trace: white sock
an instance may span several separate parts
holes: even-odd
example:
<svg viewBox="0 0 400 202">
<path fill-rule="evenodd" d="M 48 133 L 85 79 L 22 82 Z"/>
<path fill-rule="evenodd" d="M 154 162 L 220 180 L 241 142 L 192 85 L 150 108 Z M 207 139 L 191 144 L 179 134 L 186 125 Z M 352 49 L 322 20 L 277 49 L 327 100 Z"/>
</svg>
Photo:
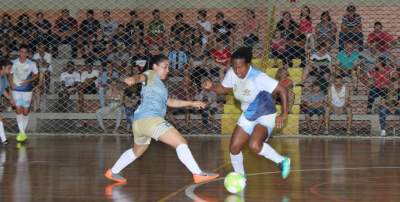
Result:
<svg viewBox="0 0 400 202">
<path fill-rule="evenodd" d="M 16 116 L 17 123 L 19 130 L 20 133 L 24 133 L 25 132 L 23 122 L 23 115 L 16 115 Z"/>
<path fill-rule="evenodd" d="M 111 169 L 112 173 L 117 174 L 121 172 L 121 170 L 122 170 L 130 164 L 137 158 L 134 153 L 132 148 L 131 148 L 127 150 L 120 156 L 120 157 Z"/>
<path fill-rule="evenodd" d="M 240 173 L 240 174 L 245 175 L 244 167 L 243 162 L 243 155 L 241 151 L 240 153 L 239 153 L 235 155 L 231 153 L 230 154 L 231 163 L 235 172 Z"/>
<path fill-rule="evenodd" d="M 263 143 L 263 146 L 259 154 L 259 155 L 263 156 L 268 159 L 269 159 L 278 164 L 279 163 L 284 160 L 284 157 L 277 153 L 269 144 L 265 143 Z"/>
<path fill-rule="evenodd" d="M 0 136 L 1 142 L 3 142 L 7 140 L 5 134 L 4 125 L 3 127 L 3 122 L 0 121 Z"/>
<path fill-rule="evenodd" d="M 29 115 L 25 116 L 23 116 L 23 123 L 24 131 L 25 131 L 28 125 L 29 119 Z"/>
<path fill-rule="evenodd" d="M 189 169 L 192 174 L 199 174 L 202 172 L 198 165 L 194 159 L 190 150 L 187 144 L 180 144 L 176 149 L 177 155 L 180 161 Z"/>
</svg>

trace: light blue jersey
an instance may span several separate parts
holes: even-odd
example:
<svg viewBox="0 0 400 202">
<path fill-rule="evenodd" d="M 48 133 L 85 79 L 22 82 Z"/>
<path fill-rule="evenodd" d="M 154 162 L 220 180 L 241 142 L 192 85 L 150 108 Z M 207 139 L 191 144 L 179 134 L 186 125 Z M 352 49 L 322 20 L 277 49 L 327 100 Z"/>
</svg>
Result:
<svg viewBox="0 0 400 202">
<path fill-rule="evenodd" d="M 160 117 L 164 118 L 166 114 L 167 106 L 168 94 L 168 90 L 164 84 L 161 80 L 157 73 L 152 70 L 149 70 L 143 73 L 147 78 L 145 83 L 143 85 L 141 91 L 141 103 L 137 110 L 135 111 L 133 120 L 135 121 L 146 118 Z"/>
</svg>

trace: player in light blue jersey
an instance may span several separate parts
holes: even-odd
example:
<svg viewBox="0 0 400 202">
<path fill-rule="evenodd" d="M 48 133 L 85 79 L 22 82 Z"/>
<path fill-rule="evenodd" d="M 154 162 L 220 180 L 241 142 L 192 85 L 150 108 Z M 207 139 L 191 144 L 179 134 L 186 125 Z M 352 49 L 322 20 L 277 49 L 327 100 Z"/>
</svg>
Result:
<svg viewBox="0 0 400 202">
<path fill-rule="evenodd" d="M 0 97 L 3 96 L 9 100 L 12 105 L 14 105 L 13 99 L 12 99 L 10 94 L 8 90 L 9 86 L 8 84 L 8 80 L 7 76 L 12 65 L 11 61 L 7 60 L 1 60 L 0 63 Z M 0 140 L 1 144 L 5 145 L 8 144 L 8 141 L 5 135 L 4 124 L 3 126 L 2 116 L 0 116 Z"/>
<path fill-rule="evenodd" d="M 134 143 L 133 147 L 125 151 L 120 157 L 111 169 L 107 170 L 105 177 L 111 180 L 121 183 L 127 183 L 126 179 L 119 174 L 127 166 L 142 155 L 148 148 L 152 139 L 162 142 L 174 148 L 180 161 L 185 165 L 192 174 L 195 183 L 200 183 L 217 178 L 219 174 L 207 173 L 201 170 L 193 157 L 185 139 L 174 127 L 164 119 L 168 107 L 178 108 L 185 107 L 192 107 L 201 109 L 205 107 L 205 103 L 198 101 L 189 101 L 173 99 L 169 97 L 167 89 L 163 82 L 167 77 L 169 69 L 169 62 L 167 57 L 163 55 L 156 55 L 151 58 L 150 63 L 152 70 L 148 70 L 142 74 L 125 79 L 125 84 L 132 85 L 142 83 L 141 96 L 141 103 L 135 112 L 132 125 L 134 137 Z"/>
<path fill-rule="evenodd" d="M 221 94 L 228 94 L 233 90 L 234 97 L 241 103 L 242 114 L 238 121 L 230 142 L 230 152 L 231 162 L 235 171 L 244 175 L 243 156 L 241 151 L 245 143 L 249 141 L 249 147 L 253 152 L 273 161 L 278 165 L 281 170 L 281 174 L 284 179 L 287 178 L 290 172 L 290 159 L 279 154 L 266 142 L 271 134 L 275 125 L 279 128 L 282 128 L 284 123 L 288 116 L 288 91 L 283 87 L 274 79 L 268 76 L 250 64 L 252 57 L 251 49 L 242 47 L 234 52 L 231 59 L 233 67 L 228 70 L 221 84 L 212 83 L 211 81 L 205 81 L 202 88 Z M 278 116 L 275 107 L 275 102 L 273 98 L 273 94 L 279 95 L 282 103 L 282 113 Z"/>
</svg>

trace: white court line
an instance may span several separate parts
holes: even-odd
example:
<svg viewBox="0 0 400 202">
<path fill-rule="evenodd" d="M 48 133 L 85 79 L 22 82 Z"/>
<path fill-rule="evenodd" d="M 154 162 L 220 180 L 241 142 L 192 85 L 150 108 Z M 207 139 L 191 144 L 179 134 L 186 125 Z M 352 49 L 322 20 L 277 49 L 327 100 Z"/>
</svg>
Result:
<svg viewBox="0 0 400 202">
<path fill-rule="evenodd" d="M 311 172 L 324 171 L 345 170 L 359 170 L 380 169 L 400 169 L 400 166 L 382 166 L 378 167 L 363 167 L 343 168 L 323 168 L 309 169 L 305 169 L 291 170 L 291 173 L 296 172 Z M 190 186 L 185 189 L 185 195 L 189 198 L 197 202 L 206 202 L 206 201 L 197 196 L 194 192 L 196 188 L 213 182 L 220 181 L 224 179 L 224 177 L 221 177 L 214 180 L 200 184 L 194 184 Z M 248 174 L 247 176 L 267 175 L 280 173 L 280 171 L 274 171 L 272 172 L 263 172 Z"/>
</svg>

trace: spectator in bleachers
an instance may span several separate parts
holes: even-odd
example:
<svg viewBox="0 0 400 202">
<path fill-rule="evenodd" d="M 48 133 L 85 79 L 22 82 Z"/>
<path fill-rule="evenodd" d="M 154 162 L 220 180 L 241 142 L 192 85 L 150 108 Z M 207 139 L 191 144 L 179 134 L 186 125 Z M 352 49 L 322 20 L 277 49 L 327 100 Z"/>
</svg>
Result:
<svg viewBox="0 0 400 202">
<path fill-rule="evenodd" d="M 136 47 L 132 47 L 130 54 L 130 64 L 137 69 L 137 74 L 138 74 L 145 71 L 145 69 L 147 69 L 149 61 L 150 58 L 146 55 L 146 51 L 144 46 L 142 45 L 140 45 Z"/>
<path fill-rule="evenodd" d="M 318 121 L 317 130 L 318 132 L 321 128 L 322 124 L 324 120 L 325 108 L 324 110 L 325 102 L 325 96 L 324 92 L 320 89 L 320 84 L 316 82 L 312 83 L 311 90 L 311 92 L 303 94 L 303 107 L 305 115 L 305 122 L 306 128 L 310 129 L 312 128 L 311 124 L 311 120 L 312 116 L 317 115 L 318 117 Z"/>
<path fill-rule="evenodd" d="M 395 41 L 395 38 L 387 32 L 383 31 L 383 27 L 382 23 L 378 21 L 374 23 L 374 31 L 368 35 L 368 46 L 374 47 L 379 53 L 386 56 L 387 57 Z"/>
<path fill-rule="evenodd" d="M 103 121 L 104 118 L 111 113 L 115 113 L 116 123 L 113 133 L 117 133 L 121 123 L 123 113 L 123 109 L 122 102 L 123 91 L 118 84 L 117 85 L 116 79 L 112 79 L 110 83 L 110 87 L 107 89 L 106 94 L 107 106 L 102 107 L 96 111 L 96 117 L 98 122 L 100 126 L 103 131 L 106 131 Z"/>
<path fill-rule="evenodd" d="M 286 11 L 282 13 L 282 19 L 277 23 L 276 30 L 278 30 L 281 34 L 284 39 L 288 41 L 292 38 L 295 32 L 298 28 L 298 25 L 294 20 L 289 12 Z"/>
<path fill-rule="evenodd" d="M 198 27 L 202 37 L 201 40 L 202 47 L 205 49 L 207 47 L 208 41 L 212 32 L 212 24 L 207 19 L 207 10 L 200 10 L 199 9 L 197 18 L 198 20 Z"/>
<path fill-rule="evenodd" d="M 345 49 L 345 45 L 348 41 L 352 41 L 355 42 L 356 48 L 357 50 L 362 51 L 363 47 L 363 42 L 362 23 L 362 19 L 360 15 L 356 13 L 356 7 L 353 5 L 349 5 L 346 9 L 346 13 L 342 18 L 341 31 L 339 34 L 339 50 L 343 50 Z"/>
<path fill-rule="evenodd" d="M 189 57 L 185 50 L 184 51 L 180 42 L 176 40 L 173 40 L 171 49 L 168 54 L 168 58 L 170 63 L 171 72 L 174 76 L 175 75 L 183 76 L 183 71 L 186 71 L 189 61 Z"/>
<path fill-rule="evenodd" d="M 0 44 L 0 59 L 2 60 L 6 59 L 10 59 L 10 52 L 7 47 L 6 45 Z"/>
<path fill-rule="evenodd" d="M 111 48 L 111 42 L 110 38 L 106 35 L 104 34 L 103 29 L 97 29 L 97 30 L 93 37 L 90 41 L 89 46 L 89 58 L 94 61 L 106 62 L 104 61 L 106 61 Z"/>
<path fill-rule="evenodd" d="M 229 22 L 225 20 L 225 16 L 223 12 L 218 12 L 216 15 L 216 22 L 213 26 L 213 31 L 215 35 L 215 37 L 223 41 L 224 43 L 224 45 L 228 46 L 229 45 L 231 41 L 232 33 L 234 31 L 236 24 Z"/>
<path fill-rule="evenodd" d="M 14 28 L 15 32 L 19 35 L 17 36 L 25 41 L 23 42 L 27 42 L 29 43 L 25 43 L 30 45 L 30 49 L 34 49 L 34 45 L 32 44 L 34 36 L 33 36 L 35 29 L 35 27 L 32 22 L 31 24 L 30 17 L 25 13 L 20 16 L 19 15 L 18 21 L 15 26 Z"/>
<path fill-rule="evenodd" d="M 271 57 L 273 60 L 273 67 L 276 68 L 277 66 L 277 60 L 279 59 L 283 60 L 284 59 L 284 55 L 283 55 L 286 49 L 286 42 L 285 38 L 282 37 L 282 33 L 280 31 L 276 30 L 273 32 L 273 36 L 271 40 Z"/>
<path fill-rule="evenodd" d="M 4 36 L 2 35 L 6 34 L 9 34 L 9 32 L 13 31 L 14 27 L 13 23 L 12 22 L 11 16 L 9 14 L 5 13 L 2 17 L 2 21 L 0 23 L 0 33 L 3 38 Z"/>
<path fill-rule="evenodd" d="M 99 76 L 99 71 L 93 68 L 93 64 L 86 60 L 84 70 L 81 74 L 80 84 L 79 89 L 78 95 L 79 95 L 78 101 L 79 105 L 79 110 L 80 112 L 84 112 L 84 107 L 85 109 L 84 102 L 84 95 L 87 94 L 94 95 L 92 94 L 97 94 L 97 88 L 96 82 Z"/>
<path fill-rule="evenodd" d="M 260 25 L 256 18 L 256 15 L 254 10 L 250 9 L 246 9 L 246 17 L 242 23 L 242 27 L 241 25 L 242 31 L 243 46 L 248 47 L 252 48 L 255 44 L 259 42 L 259 34 Z"/>
<path fill-rule="evenodd" d="M 367 108 L 368 110 L 368 114 L 372 114 L 372 107 L 375 100 L 375 99 L 379 97 L 387 99 L 388 89 L 390 82 L 390 78 L 392 70 L 390 66 L 388 66 L 387 62 L 386 62 L 384 57 L 381 57 L 377 60 L 375 68 L 368 73 L 368 78 L 372 81 L 370 86 L 368 98 L 368 104 Z"/>
<path fill-rule="evenodd" d="M 277 72 L 275 76 L 275 78 L 278 82 L 279 80 L 279 84 L 287 89 L 288 93 L 288 109 L 289 113 L 291 113 L 293 105 L 294 105 L 295 97 L 295 95 L 293 91 L 294 86 L 293 81 L 290 77 L 288 70 L 285 68 L 280 68 Z M 277 103 L 281 103 L 280 98 L 278 97 L 276 97 Z"/>
<path fill-rule="evenodd" d="M 130 63 L 129 62 L 130 59 L 129 52 L 127 52 L 127 47 L 126 47 L 121 44 L 121 45 L 112 47 L 112 51 L 111 54 L 108 55 L 107 60 L 108 61 L 112 62 L 120 66 L 124 64 Z"/>
<path fill-rule="evenodd" d="M 379 135 L 384 136 L 386 135 L 385 125 L 386 127 L 386 117 L 389 115 L 399 115 L 400 117 L 400 98 L 399 89 L 400 91 L 399 78 L 397 74 L 397 77 L 392 77 L 390 86 L 388 94 L 386 99 L 381 99 L 381 103 L 379 109 L 379 119 L 381 134 Z"/>
<path fill-rule="evenodd" d="M 112 45 L 114 50 L 116 49 L 121 50 L 125 52 L 126 48 L 132 44 L 132 41 L 128 34 L 126 33 L 124 25 L 120 24 L 117 29 L 116 32 L 112 38 Z"/>
<path fill-rule="evenodd" d="M 86 19 L 83 20 L 80 25 L 80 33 L 83 45 L 88 45 L 88 43 L 94 36 L 97 30 L 101 28 L 100 23 L 96 18 L 95 20 L 95 14 L 94 10 L 90 9 L 86 11 Z"/>
<path fill-rule="evenodd" d="M 199 89 L 201 88 L 201 83 L 202 79 L 207 78 L 209 75 L 209 69 L 207 64 L 208 58 L 206 54 L 202 51 L 202 47 L 200 42 L 194 44 L 194 47 L 189 59 L 189 65 L 191 73 L 191 81 L 192 79 L 194 85 Z"/>
<path fill-rule="evenodd" d="M 61 86 L 60 90 L 58 94 L 61 101 L 62 102 L 59 102 L 61 106 L 61 111 L 66 112 L 70 112 L 71 110 L 69 104 L 70 106 L 70 95 L 72 95 L 78 92 L 78 90 L 79 84 L 81 80 L 80 77 L 81 77 L 79 72 L 75 70 L 75 66 L 73 62 L 69 61 L 66 65 L 63 71 L 60 76 Z M 64 103 L 68 104 L 65 107 Z"/>
<path fill-rule="evenodd" d="M 56 20 L 55 27 L 55 31 L 58 37 L 59 45 L 59 43 L 64 44 L 69 44 L 71 47 L 71 54 L 73 58 L 77 58 L 77 38 L 78 22 L 72 17 L 71 17 L 68 9 L 63 9 L 62 11 L 62 15 Z"/>
<path fill-rule="evenodd" d="M 360 52 L 361 65 L 361 69 L 363 73 L 366 72 L 366 73 L 374 69 L 376 65 L 377 59 L 383 55 L 379 53 L 375 46 L 369 44 L 362 52 Z"/>
<path fill-rule="evenodd" d="M 333 72 L 332 69 L 332 59 L 329 53 L 327 44 L 324 41 L 317 46 L 317 51 L 311 55 L 310 60 L 304 70 L 303 77 L 302 82 L 303 80 L 303 83 L 307 81 L 316 82 L 318 83 L 320 88 L 325 94 L 329 85 L 331 72 Z"/>
<path fill-rule="evenodd" d="M 360 60 L 360 56 L 359 52 L 355 49 L 355 45 L 352 41 L 348 41 L 345 45 L 345 49 L 339 52 L 336 57 L 336 64 L 334 70 L 334 75 L 339 75 L 347 80 L 345 81 L 353 83 L 353 88 L 354 86 L 357 91 L 357 85 L 359 72 Z"/>
<path fill-rule="evenodd" d="M 125 25 L 126 32 L 130 38 L 130 39 L 132 42 L 131 46 L 132 45 L 135 45 L 144 44 L 144 25 L 143 21 L 140 20 L 138 16 L 137 11 L 133 10 L 129 12 L 130 17 L 130 21 Z"/>
<path fill-rule="evenodd" d="M 44 16 L 43 12 L 37 12 L 36 15 L 35 27 L 36 31 L 36 40 L 39 45 L 40 43 L 46 45 L 46 47 L 53 47 L 56 42 L 56 35 L 55 37 L 52 31 L 52 25 L 49 20 L 47 20 Z"/>
<path fill-rule="evenodd" d="M 103 12 L 103 19 L 100 23 L 101 27 L 103 30 L 104 34 L 110 38 L 113 36 L 118 26 L 118 22 L 113 19 L 112 19 L 111 15 L 111 11 L 107 10 Z"/>
<path fill-rule="evenodd" d="M 207 107 L 201 110 L 202 124 L 208 128 L 213 129 L 217 127 L 217 125 L 215 115 L 218 111 L 217 95 L 215 92 L 206 90 L 199 87 L 200 91 L 195 91 L 198 92 L 194 98 L 197 100 L 203 101 L 203 102 L 207 103 Z"/>
<path fill-rule="evenodd" d="M 292 59 L 301 59 L 301 67 L 305 67 L 306 59 L 305 52 L 305 48 L 306 36 L 300 32 L 298 24 L 294 21 L 289 12 L 283 12 L 282 18 L 278 23 L 276 28 L 282 35 L 286 42 L 285 52 L 283 54 L 283 64 L 287 67 L 292 67 Z"/>
<path fill-rule="evenodd" d="M 348 114 L 347 115 L 346 128 L 348 134 L 352 133 L 351 132 L 352 118 L 351 99 L 350 101 L 351 92 L 351 88 L 347 84 L 343 82 L 343 80 L 342 76 L 338 75 L 337 75 L 334 80 L 333 84 L 328 88 L 328 91 L 325 112 L 325 134 L 329 134 L 329 127 L 330 117 L 331 113 L 332 113 L 339 116 L 340 115 L 344 113 Z"/>
<path fill-rule="evenodd" d="M 123 102 L 124 110 L 126 118 L 127 124 L 127 128 L 128 130 L 131 129 L 133 118 L 134 113 L 140 101 L 138 97 L 139 97 L 139 90 L 137 86 L 131 86 L 133 87 L 126 88 L 124 91 L 123 98 Z"/>
<path fill-rule="evenodd" d="M 314 48 L 314 40 L 312 24 L 311 11 L 309 7 L 305 5 L 301 8 L 301 11 L 299 23 L 299 28 L 300 32 L 306 36 L 306 45 L 307 53 L 310 53 Z"/>
<path fill-rule="evenodd" d="M 36 87 L 34 89 L 34 96 L 33 100 L 34 105 L 33 107 L 34 111 L 40 111 L 40 104 L 43 93 L 48 92 L 50 85 L 50 75 L 52 71 L 52 55 L 46 51 L 46 49 L 45 45 L 41 43 L 42 44 L 39 44 L 37 48 L 37 52 L 34 54 L 32 59 L 36 62 L 39 72 L 39 80 Z"/>
<path fill-rule="evenodd" d="M 184 17 L 183 13 L 179 12 L 178 12 L 175 17 L 176 23 L 172 24 L 170 32 L 171 34 L 170 38 L 172 38 L 176 41 L 180 42 L 182 44 L 186 43 L 188 41 L 184 39 L 187 38 L 184 36 L 186 31 L 191 31 L 191 26 L 184 21 Z"/>
<path fill-rule="evenodd" d="M 221 80 L 223 75 L 224 75 L 224 72 L 228 69 L 231 62 L 231 49 L 226 46 L 222 39 L 218 38 L 214 38 L 213 48 L 210 49 L 209 54 L 211 58 L 208 63 L 210 70 L 210 74 L 213 78 L 214 79 Z"/>
<path fill-rule="evenodd" d="M 100 71 L 99 72 L 99 77 L 97 81 L 98 92 L 99 96 L 100 106 L 101 108 L 105 107 L 106 101 L 106 91 L 112 79 L 116 79 L 119 78 L 120 74 L 114 69 L 114 67 L 113 63 L 109 62 L 104 62 L 106 63 L 103 63 Z"/>
<path fill-rule="evenodd" d="M 316 26 L 315 31 L 317 44 L 326 43 L 328 46 L 328 50 L 330 50 L 332 46 L 335 46 L 336 42 L 337 27 L 336 23 L 332 20 L 328 10 L 321 13 L 320 21 Z"/>
<path fill-rule="evenodd" d="M 157 9 L 156 9 L 152 11 L 153 20 L 152 18 L 152 20 L 148 26 L 148 28 L 146 42 L 149 45 L 153 45 L 155 44 L 159 46 L 163 46 L 164 44 L 164 39 L 165 25 L 160 16 L 160 11 Z"/>
<path fill-rule="evenodd" d="M 284 53 L 283 54 L 283 63 L 286 68 L 289 67 L 293 67 L 293 60 L 296 59 L 300 59 L 301 61 L 300 68 L 304 68 L 306 64 L 306 52 L 305 50 L 306 36 L 297 29 L 295 32 L 288 36 L 290 37 L 286 39 L 286 49 Z"/>
</svg>

